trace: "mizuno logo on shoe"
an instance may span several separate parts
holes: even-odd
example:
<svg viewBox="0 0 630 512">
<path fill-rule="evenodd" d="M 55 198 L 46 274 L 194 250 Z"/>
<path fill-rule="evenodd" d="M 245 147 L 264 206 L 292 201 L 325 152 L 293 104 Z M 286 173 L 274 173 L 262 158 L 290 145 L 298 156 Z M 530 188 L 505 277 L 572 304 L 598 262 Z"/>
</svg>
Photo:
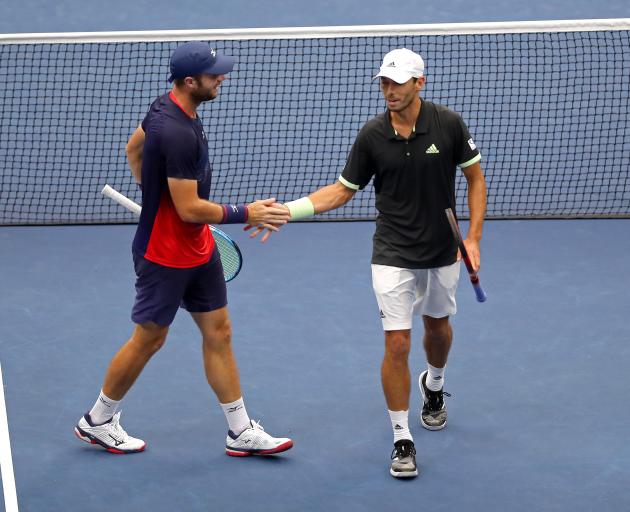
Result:
<svg viewBox="0 0 630 512">
<path fill-rule="evenodd" d="M 124 443 L 125 442 L 116 438 L 110 434 L 108 434 L 110 438 L 114 441 L 115 446 L 118 446 Z"/>
<path fill-rule="evenodd" d="M 431 144 L 431 146 L 427 149 L 425 153 L 428 154 L 438 154 L 440 153 L 438 148 L 434 145 L 436 144 Z"/>
</svg>

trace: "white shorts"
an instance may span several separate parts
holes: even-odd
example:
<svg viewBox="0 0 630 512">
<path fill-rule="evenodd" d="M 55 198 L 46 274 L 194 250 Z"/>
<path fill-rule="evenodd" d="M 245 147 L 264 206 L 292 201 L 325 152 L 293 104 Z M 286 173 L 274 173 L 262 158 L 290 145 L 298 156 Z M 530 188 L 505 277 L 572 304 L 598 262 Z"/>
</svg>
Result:
<svg viewBox="0 0 630 512">
<path fill-rule="evenodd" d="M 460 262 L 458 261 L 451 265 L 443 267 L 428 269 L 408 269 L 376 264 L 372 264 L 372 271 L 373 287 L 380 311 L 384 331 L 412 329 L 412 315 L 424 315 L 436 318 L 450 316 L 456 313 L 456 304 L 455 297 L 460 271 Z"/>
</svg>

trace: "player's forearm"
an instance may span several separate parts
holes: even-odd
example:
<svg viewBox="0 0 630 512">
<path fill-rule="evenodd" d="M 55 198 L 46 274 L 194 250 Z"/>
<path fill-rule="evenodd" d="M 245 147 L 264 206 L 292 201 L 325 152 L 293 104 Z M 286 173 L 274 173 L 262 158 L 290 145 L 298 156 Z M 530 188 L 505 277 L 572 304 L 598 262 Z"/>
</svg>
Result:
<svg viewBox="0 0 630 512">
<path fill-rule="evenodd" d="M 355 195 L 355 190 L 350 189 L 339 182 L 326 186 L 305 197 L 284 204 L 289 210 L 292 220 L 306 219 L 316 214 L 332 210 L 341 206 L 348 202 Z"/>
<path fill-rule="evenodd" d="M 469 181 L 468 188 L 468 202 L 470 217 L 469 228 L 466 238 L 480 241 L 482 237 L 482 229 L 486 211 L 487 195 L 485 180 L 483 177 Z"/>
<path fill-rule="evenodd" d="M 308 196 L 313 205 L 315 214 L 321 213 L 335 209 L 347 203 L 354 195 L 355 191 L 349 189 L 339 182 L 326 186 L 316 191 Z"/>
<path fill-rule="evenodd" d="M 184 222 L 195 223 L 217 224 L 222 222 L 224 217 L 224 211 L 222 206 L 213 202 L 200 199 L 177 210 L 180 217 Z"/>
</svg>

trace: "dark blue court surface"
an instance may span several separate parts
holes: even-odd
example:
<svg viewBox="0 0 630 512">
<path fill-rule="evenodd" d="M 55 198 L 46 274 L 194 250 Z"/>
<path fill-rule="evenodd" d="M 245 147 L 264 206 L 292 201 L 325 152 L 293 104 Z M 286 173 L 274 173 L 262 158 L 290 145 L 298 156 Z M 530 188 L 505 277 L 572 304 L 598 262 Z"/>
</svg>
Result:
<svg viewBox="0 0 630 512">
<path fill-rule="evenodd" d="M 237 228 L 231 230 L 244 251 L 245 265 L 241 275 L 228 286 L 235 345 L 248 412 L 274 434 L 294 437 L 295 449 L 273 458 L 236 459 L 224 455 L 225 419 L 204 379 L 199 336 L 186 312 L 179 313 L 166 346 L 152 360 L 124 402 L 122 421 L 127 430 L 149 442 L 145 454 L 114 456 L 76 440 L 72 426 L 96 399 L 108 361 L 132 330 L 129 315 L 134 293 L 130 249 L 134 226 L 0 228 L 0 350 L 20 511 L 205 511 L 212 510 L 333 511 L 438 510 L 447 511 L 559 511 L 629 511 L 630 449 L 626 438 L 629 424 L 628 336 L 630 220 L 572 221 L 494 221 L 486 223 L 481 277 L 490 299 L 478 305 L 464 275 L 458 292 L 459 312 L 454 318 L 455 341 L 446 375 L 450 424 L 443 432 L 427 432 L 418 425 L 419 391 L 413 387 L 411 422 L 422 473 L 415 481 L 395 481 L 388 472 L 392 433 L 378 378 L 383 338 L 370 280 L 369 259 L 373 223 L 312 223 L 291 225 L 265 245 L 247 239 Z M 425 364 L 417 329 L 411 366 L 416 377 Z"/>
<path fill-rule="evenodd" d="M 146 453 L 115 457 L 76 439 L 72 431 L 77 419 L 94 403 L 110 358 L 131 332 L 130 310 L 134 291 L 130 247 L 134 226 L 36 227 L 0 227 L 0 353 L 20 510 L 28 512 L 316 511 L 628 511 L 630 477 L 628 343 L 630 220 L 548 221 L 487 221 L 481 278 L 490 299 L 478 305 L 464 274 L 458 291 L 459 313 L 454 317 L 455 339 L 446 376 L 450 425 L 442 432 L 427 432 L 418 425 L 419 391 L 413 386 L 411 425 L 422 475 L 411 481 L 395 481 L 388 472 L 393 437 L 380 385 L 379 369 L 383 348 L 381 325 L 371 287 L 369 261 L 373 223 L 292 224 L 265 245 L 249 240 L 236 228 L 230 230 L 244 251 L 245 268 L 228 289 L 236 350 L 248 412 L 274 434 L 294 437 L 294 449 L 274 458 L 233 459 L 224 454 L 226 421 L 204 378 L 199 335 L 187 314 L 180 311 L 165 347 L 154 357 L 123 403 L 122 426 L 149 442 Z M 235 0 L 227 4 L 156 0 L 93 2 L 27 0 L 1 6 L 0 33 L 31 32 L 221 28 L 606 18 L 629 16 L 627 1 L 592 2 L 586 0 L 473 2 L 428 0 L 419 7 L 392 1 L 303 2 Z M 414 377 L 424 368 L 419 329 L 415 330 L 412 364 Z"/>
</svg>

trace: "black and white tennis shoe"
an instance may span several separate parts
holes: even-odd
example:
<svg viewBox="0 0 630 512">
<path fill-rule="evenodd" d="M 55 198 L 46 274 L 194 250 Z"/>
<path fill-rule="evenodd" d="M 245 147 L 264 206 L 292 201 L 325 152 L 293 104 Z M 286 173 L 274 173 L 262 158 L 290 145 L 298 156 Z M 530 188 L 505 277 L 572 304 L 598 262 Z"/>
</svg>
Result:
<svg viewBox="0 0 630 512">
<path fill-rule="evenodd" d="M 100 425 L 93 424 L 88 413 L 83 416 L 75 427 L 75 435 L 81 440 L 91 444 L 96 444 L 104 448 L 109 452 L 117 454 L 124 454 L 140 452 L 146 448 L 146 443 L 142 440 L 129 436 L 119 423 L 121 411 L 115 414 L 111 420 Z"/>
</svg>

